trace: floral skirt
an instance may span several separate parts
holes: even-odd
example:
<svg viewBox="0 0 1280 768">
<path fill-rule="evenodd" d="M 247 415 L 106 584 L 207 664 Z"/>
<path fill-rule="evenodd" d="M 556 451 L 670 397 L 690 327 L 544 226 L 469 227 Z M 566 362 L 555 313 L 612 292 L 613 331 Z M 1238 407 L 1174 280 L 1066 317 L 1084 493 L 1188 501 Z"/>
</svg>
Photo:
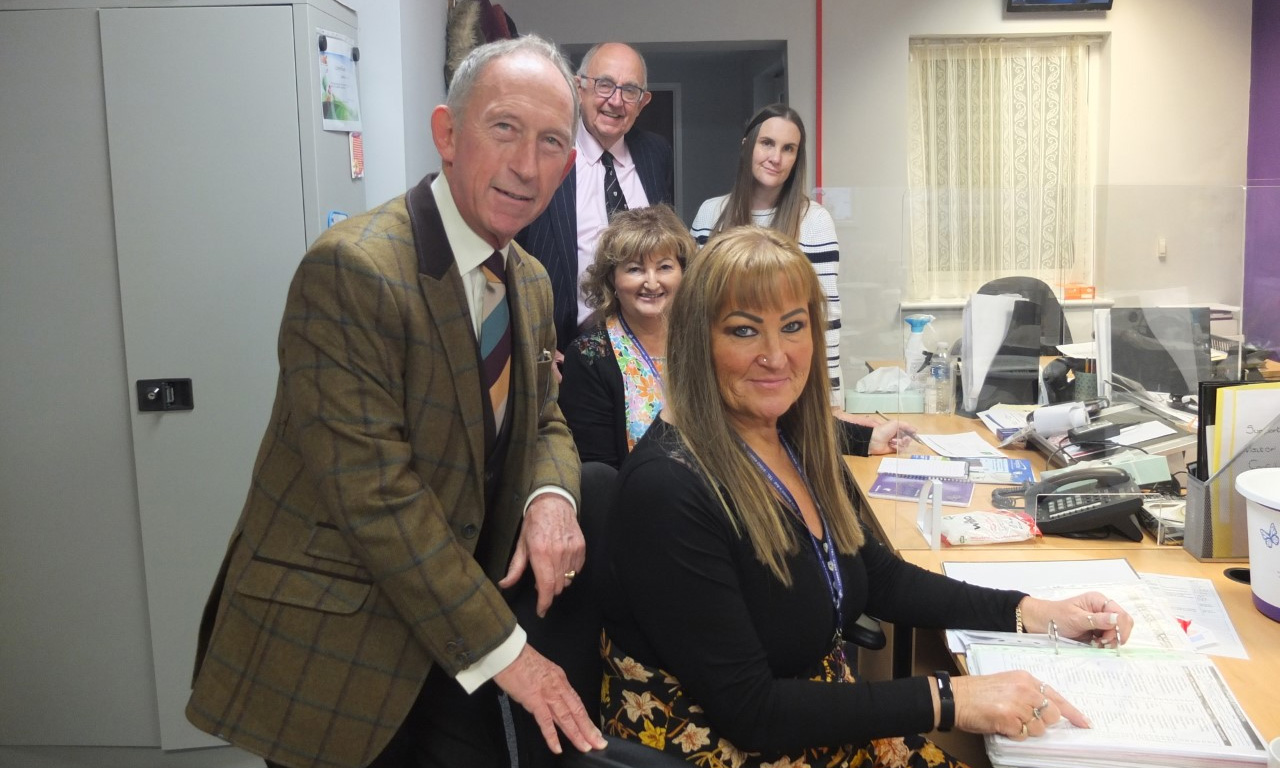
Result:
<svg viewBox="0 0 1280 768">
<path fill-rule="evenodd" d="M 687 699 L 678 680 L 663 670 L 641 664 L 619 649 L 602 633 L 601 655 L 605 662 L 601 694 L 601 714 L 605 732 L 614 736 L 640 742 L 706 768 L 937 768 L 968 768 L 921 735 L 878 739 L 862 745 L 815 747 L 793 755 L 751 753 L 743 752 L 714 732 L 701 708 Z M 855 682 L 847 666 L 835 663 L 834 652 L 822 662 L 823 671 L 811 679 L 829 682 Z"/>
</svg>

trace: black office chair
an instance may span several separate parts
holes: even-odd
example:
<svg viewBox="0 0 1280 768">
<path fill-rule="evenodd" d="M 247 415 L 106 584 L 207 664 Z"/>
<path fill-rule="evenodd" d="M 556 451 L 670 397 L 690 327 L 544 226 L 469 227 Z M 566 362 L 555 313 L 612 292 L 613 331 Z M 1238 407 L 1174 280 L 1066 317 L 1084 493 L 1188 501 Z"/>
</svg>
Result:
<svg viewBox="0 0 1280 768">
<path fill-rule="evenodd" d="M 587 560 L 572 585 L 557 597 L 545 617 L 536 616 L 536 593 L 532 578 L 527 575 L 514 589 L 509 601 L 531 645 L 561 667 L 586 707 L 593 721 L 599 722 L 599 704 L 603 667 L 599 652 L 604 600 L 604 577 L 609 563 L 602 544 L 606 539 L 606 525 L 617 469 L 601 463 L 589 462 L 582 466 L 579 519 L 587 546 Z M 550 752 L 532 716 L 513 701 L 511 711 L 518 751 L 517 768 L 687 768 L 687 763 L 675 757 L 634 742 L 608 737 L 609 746 L 606 750 L 582 754 L 561 736 L 564 752 L 559 758 Z"/>
<path fill-rule="evenodd" d="M 1020 296 L 1039 307 L 1040 341 L 1040 355 L 1058 355 L 1056 347 L 1060 344 L 1071 343 L 1072 339 L 1069 327 L 1065 320 L 1061 303 L 1050 286 L 1035 277 L 1011 276 L 991 280 L 980 287 L 976 293 L 988 295 L 1001 295 L 1010 294 Z"/>
</svg>

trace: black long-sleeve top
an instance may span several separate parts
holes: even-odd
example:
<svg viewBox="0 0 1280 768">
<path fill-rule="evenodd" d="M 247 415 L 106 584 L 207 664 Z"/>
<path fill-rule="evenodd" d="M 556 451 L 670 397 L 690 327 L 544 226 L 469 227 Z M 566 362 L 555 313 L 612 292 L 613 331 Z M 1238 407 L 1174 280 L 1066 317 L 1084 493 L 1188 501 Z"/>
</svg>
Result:
<svg viewBox="0 0 1280 768">
<path fill-rule="evenodd" d="M 749 540 L 737 534 L 703 476 L 683 456 L 674 427 L 658 419 L 622 467 L 609 527 L 613 598 L 606 603 L 605 628 L 617 649 L 645 664 L 666 670 L 680 681 L 691 701 L 702 707 L 711 725 L 741 750 L 784 752 L 815 746 L 865 743 L 873 738 L 927 732 L 934 726 L 932 699 L 926 677 L 868 683 L 836 684 L 806 680 L 833 646 L 834 617 L 827 583 L 803 525 L 780 504 L 775 511 L 796 526 L 799 551 L 788 559 L 793 584 L 788 589 L 755 556 Z M 839 557 L 845 592 L 843 615 L 848 626 L 864 612 L 898 624 L 931 628 L 1014 629 L 1016 605 L 1024 593 L 975 587 L 910 565 L 897 558 L 869 533 L 858 555 Z"/>
</svg>

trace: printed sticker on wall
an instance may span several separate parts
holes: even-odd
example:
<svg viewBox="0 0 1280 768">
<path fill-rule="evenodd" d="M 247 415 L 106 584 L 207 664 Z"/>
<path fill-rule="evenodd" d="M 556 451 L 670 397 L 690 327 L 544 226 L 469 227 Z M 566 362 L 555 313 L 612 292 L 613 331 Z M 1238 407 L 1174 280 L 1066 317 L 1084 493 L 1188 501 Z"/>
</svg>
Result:
<svg viewBox="0 0 1280 768">
<path fill-rule="evenodd" d="M 364 175 L 363 141 L 361 132 L 350 132 L 349 137 L 350 160 L 351 166 L 351 179 L 361 179 Z"/>
<path fill-rule="evenodd" d="M 348 214 L 344 212 L 334 210 L 328 211 L 327 222 L 327 227 L 331 227 L 335 224 L 348 218 Z"/>
</svg>

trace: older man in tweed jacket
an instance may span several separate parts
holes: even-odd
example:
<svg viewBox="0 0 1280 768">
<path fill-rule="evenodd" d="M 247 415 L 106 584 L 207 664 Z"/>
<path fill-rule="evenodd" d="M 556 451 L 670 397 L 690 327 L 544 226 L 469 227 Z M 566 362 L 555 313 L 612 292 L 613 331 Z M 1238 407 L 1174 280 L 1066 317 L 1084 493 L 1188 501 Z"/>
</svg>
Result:
<svg viewBox="0 0 1280 768">
<path fill-rule="evenodd" d="M 572 163 L 577 106 L 570 74 L 553 46 L 535 37 L 481 46 L 458 68 L 447 104 L 436 108 L 430 123 L 444 171 L 396 199 L 330 229 L 309 250 L 291 284 L 279 339 L 280 379 L 271 419 L 254 468 L 252 485 L 202 621 L 193 693 L 186 714 L 198 727 L 290 768 L 498 764 L 506 761 L 498 688 L 532 712 L 552 750 L 559 752 L 557 725 L 579 750 L 605 745 L 561 670 L 531 647 L 499 590 L 533 570 L 542 614 L 584 563 L 584 542 L 575 517 L 579 467 L 571 438 L 558 408 L 550 361 L 555 347 L 550 286 L 544 269 L 510 239 L 541 211 Z M 505 410 L 495 417 L 481 374 L 478 340 L 486 287 L 480 264 L 497 251 L 505 262 L 511 338 L 510 381 Z"/>
</svg>

